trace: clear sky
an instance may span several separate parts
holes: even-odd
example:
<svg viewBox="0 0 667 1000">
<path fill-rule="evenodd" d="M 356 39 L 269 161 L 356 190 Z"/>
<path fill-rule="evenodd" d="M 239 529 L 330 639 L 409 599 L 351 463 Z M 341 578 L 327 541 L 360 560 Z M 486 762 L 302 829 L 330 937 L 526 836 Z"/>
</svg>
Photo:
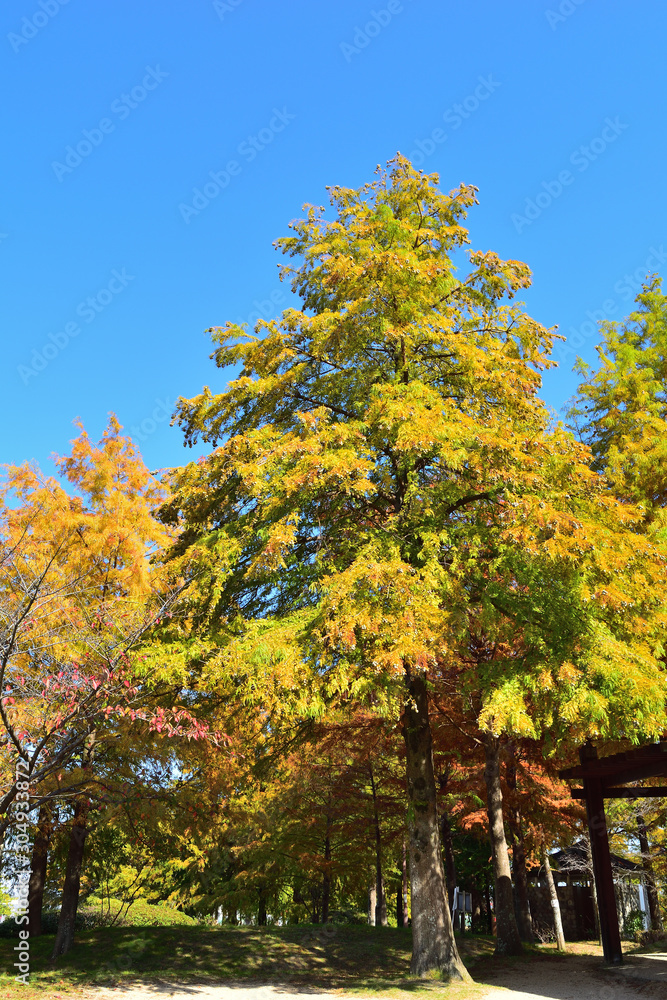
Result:
<svg viewBox="0 0 667 1000">
<path fill-rule="evenodd" d="M 306 202 L 325 203 L 325 185 L 359 186 L 398 149 L 440 179 L 447 191 L 462 182 L 478 185 L 480 204 L 468 217 L 473 247 L 528 262 L 535 278 L 525 301 L 535 318 L 571 337 L 576 353 L 595 359 L 596 319 L 624 316 L 646 272 L 665 273 L 667 260 L 667 187 L 665 180 L 667 3 L 657 0 L 286 0 L 5 0 L 0 13 L 0 72 L 4 106 L 0 248 L 2 273 L 2 462 L 34 459 L 51 472 L 51 453 L 66 453 L 77 415 L 97 439 L 111 409 L 136 435 L 149 468 L 171 466 L 192 457 L 168 421 L 176 398 L 225 384 L 211 360 L 205 328 L 283 309 L 290 294 L 278 281 L 279 256 L 271 245 Z M 545 377 L 544 397 L 557 410 L 574 391 L 573 353 L 562 353 L 559 369 Z"/>
</svg>

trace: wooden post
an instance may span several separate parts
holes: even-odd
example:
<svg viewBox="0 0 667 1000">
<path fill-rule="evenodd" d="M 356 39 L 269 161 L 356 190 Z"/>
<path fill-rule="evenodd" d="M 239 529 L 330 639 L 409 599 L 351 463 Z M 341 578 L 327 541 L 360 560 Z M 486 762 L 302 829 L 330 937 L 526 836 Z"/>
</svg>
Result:
<svg viewBox="0 0 667 1000">
<path fill-rule="evenodd" d="M 594 874 L 598 900 L 600 927 L 604 957 L 605 961 L 611 964 L 619 964 L 623 961 L 610 855 L 601 778 L 588 777 L 583 781 Z M 597 759 L 597 750 L 588 742 L 579 751 L 581 764 Z"/>
</svg>

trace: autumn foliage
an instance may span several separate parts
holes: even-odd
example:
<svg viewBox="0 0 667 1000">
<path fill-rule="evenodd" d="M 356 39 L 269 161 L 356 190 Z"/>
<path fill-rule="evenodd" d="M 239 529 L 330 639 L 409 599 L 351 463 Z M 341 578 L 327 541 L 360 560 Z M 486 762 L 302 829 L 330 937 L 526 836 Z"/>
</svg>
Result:
<svg viewBox="0 0 667 1000">
<path fill-rule="evenodd" d="M 3 636 L 2 701 L 5 829 L 11 830 L 15 756 L 29 760 L 36 807 L 57 802 L 64 830 L 80 797 L 103 804 L 91 827 L 92 845 L 112 828 L 117 860 L 130 842 L 140 845 L 144 869 L 114 861 L 117 883 L 234 921 L 365 919 L 403 922 L 409 896 L 413 941 L 412 973 L 468 978 L 457 952 L 450 910 L 458 872 L 474 887 L 476 930 L 494 924 L 499 953 L 517 953 L 532 936 L 527 874 L 549 845 L 565 843 L 582 828 L 583 814 L 556 775 L 587 739 L 620 746 L 660 737 L 665 729 L 665 336 L 665 301 L 658 278 L 650 279 L 626 325 L 604 324 L 599 371 L 586 371 L 569 427 L 555 422 L 539 394 L 556 334 L 529 316 L 516 298 L 531 284 L 528 265 L 471 247 L 465 217 L 476 204 L 476 188 L 465 184 L 447 194 L 399 155 L 365 187 L 330 189 L 331 211 L 312 205 L 277 244 L 287 261 L 282 273 L 302 303 L 250 331 L 231 323 L 211 329 L 216 366 L 238 372 L 225 388 L 179 400 L 175 417 L 188 444 L 206 443 L 209 453 L 155 480 L 113 418 L 97 448 L 82 431 L 52 480 L 28 465 L 8 470 L 2 494 L 0 588 Z M 136 754 L 135 792 L 123 789 L 112 773 L 131 774 L 128 751 Z"/>
</svg>

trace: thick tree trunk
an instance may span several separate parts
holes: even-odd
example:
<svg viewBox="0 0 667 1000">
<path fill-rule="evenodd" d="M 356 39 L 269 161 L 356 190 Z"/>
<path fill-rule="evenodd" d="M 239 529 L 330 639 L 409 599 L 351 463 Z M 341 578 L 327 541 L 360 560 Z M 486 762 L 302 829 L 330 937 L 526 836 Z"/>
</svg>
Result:
<svg viewBox="0 0 667 1000">
<path fill-rule="evenodd" d="M 548 851 L 546 846 L 543 847 L 543 861 L 554 921 L 557 949 L 564 952 L 565 950 L 565 941 L 559 900 L 555 883 L 553 878 Z"/>
<path fill-rule="evenodd" d="M 31 861 L 31 870 L 29 883 L 28 906 L 29 921 L 28 925 L 30 938 L 42 935 L 42 916 L 43 898 L 47 867 L 48 850 L 52 832 L 52 812 L 50 804 L 45 804 L 40 807 Z"/>
<path fill-rule="evenodd" d="M 87 819 L 90 805 L 87 799 L 76 802 L 74 820 L 72 828 L 58 925 L 52 957 L 54 959 L 69 952 L 74 940 L 75 923 L 78 906 L 81 874 L 84 853 Z"/>
<path fill-rule="evenodd" d="M 636 817 L 637 828 L 648 899 L 652 931 L 663 931 L 663 926 L 654 872 L 652 863 L 647 831 L 643 816 L 639 812 Z"/>
<path fill-rule="evenodd" d="M 511 746 L 506 772 L 507 783 L 510 794 L 510 800 L 508 804 L 508 825 L 512 850 L 512 871 L 516 896 L 518 923 L 521 939 L 533 944 L 534 938 L 530 908 L 523 830 L 521 820 L 521 814 L 517 798 L 517 778 L 515 750 Z"/>
<path fill-rule="evenodd" d="M 411 969 L 412 975 L 425 976 L 438 973 L 447 979 L 451 978 L 471 981 L 458 953 L 449 912 L 440 841 L 428 706 L 428 693 L 424 678 L 420 675 L 411 676 L 408 672 L 408 691 L 403 720 L 403 731 L 406 748 L 406 770 L 409 810 L 409 836 L 411 903 L 413 947 Z"/>
<path fill-rule="evenodd" d="M 523 950 L 516 920 L 508 850 L 505 835 L 502 807 L 503 803 L 500 779 L 500 740 L 487 732 L 484 736 L 485 753 L 486 757 L 485 778 L 487 793 L 487 808 L 494 873 L 495 890 L 496 942 L 496 952 L 503 955 L 520 954 Z"/>
<path fill-rule="evenodd" d="M 382 849 L 381 832 L 376 787 L 372 767 L 370 762 L 368 766 L 371 784 L 373 807 L 375 839 L 376 867 L 376 899 L 375 926 L 387 926 L 386 902 L 382 866 Z"/>
</svg>

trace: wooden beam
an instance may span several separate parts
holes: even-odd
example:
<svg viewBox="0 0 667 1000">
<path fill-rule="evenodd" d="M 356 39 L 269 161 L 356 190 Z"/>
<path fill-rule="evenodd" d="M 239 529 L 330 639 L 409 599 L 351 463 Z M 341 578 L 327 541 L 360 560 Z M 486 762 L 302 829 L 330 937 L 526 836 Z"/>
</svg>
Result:
<svg viewBox="0 0 667 1000">
<path fill-rule="evenodd" d="M 622 787 L 607 787 L 603 783 L 602 790 L 604 798 L 635 798 L 658 797 L 667 797 L 667 786 Z M 572 788 L 570 791 L 573 799 L 585 799 L 586 795 L 584 788 Z"/>
<path fill-rule="evenodd" d="M 608 756 L 600 759 L 596 757 L 578 765 L 560 770 L 559 777 L 566 779 L 593 777 L 612 779 L 617 783 L 622 783 L 618 775 L 629 770 L 643 772 L 634 777 L 623 780 L 639 780 L 643 777 L 649 777 L 667 774 L 667 740 L 663 742 Z"/>
<path fill-rule="evenodd" d="M 584 790 L 595 882 L 597 892 L 602 942 L 605 961 L 611 964 L 620 964 L 623 960 L 621 945 L 606 821 L 602 783 L 601 778 L 585 778 L 584 783 Z M 592 744 L 588 743 L 579 750 L 582 766 L 597 758 L 597 753 Z"/>
<path fill-rule="evenodd" d="M 607 783 L 617 785 L 622 785 L 630 782 L 643 780 L 649 778 L 667 776 L 667 758 L 663 760 L 632 764 L 617 769 L 612 773 L 606 776 Z"/>
</svg>

